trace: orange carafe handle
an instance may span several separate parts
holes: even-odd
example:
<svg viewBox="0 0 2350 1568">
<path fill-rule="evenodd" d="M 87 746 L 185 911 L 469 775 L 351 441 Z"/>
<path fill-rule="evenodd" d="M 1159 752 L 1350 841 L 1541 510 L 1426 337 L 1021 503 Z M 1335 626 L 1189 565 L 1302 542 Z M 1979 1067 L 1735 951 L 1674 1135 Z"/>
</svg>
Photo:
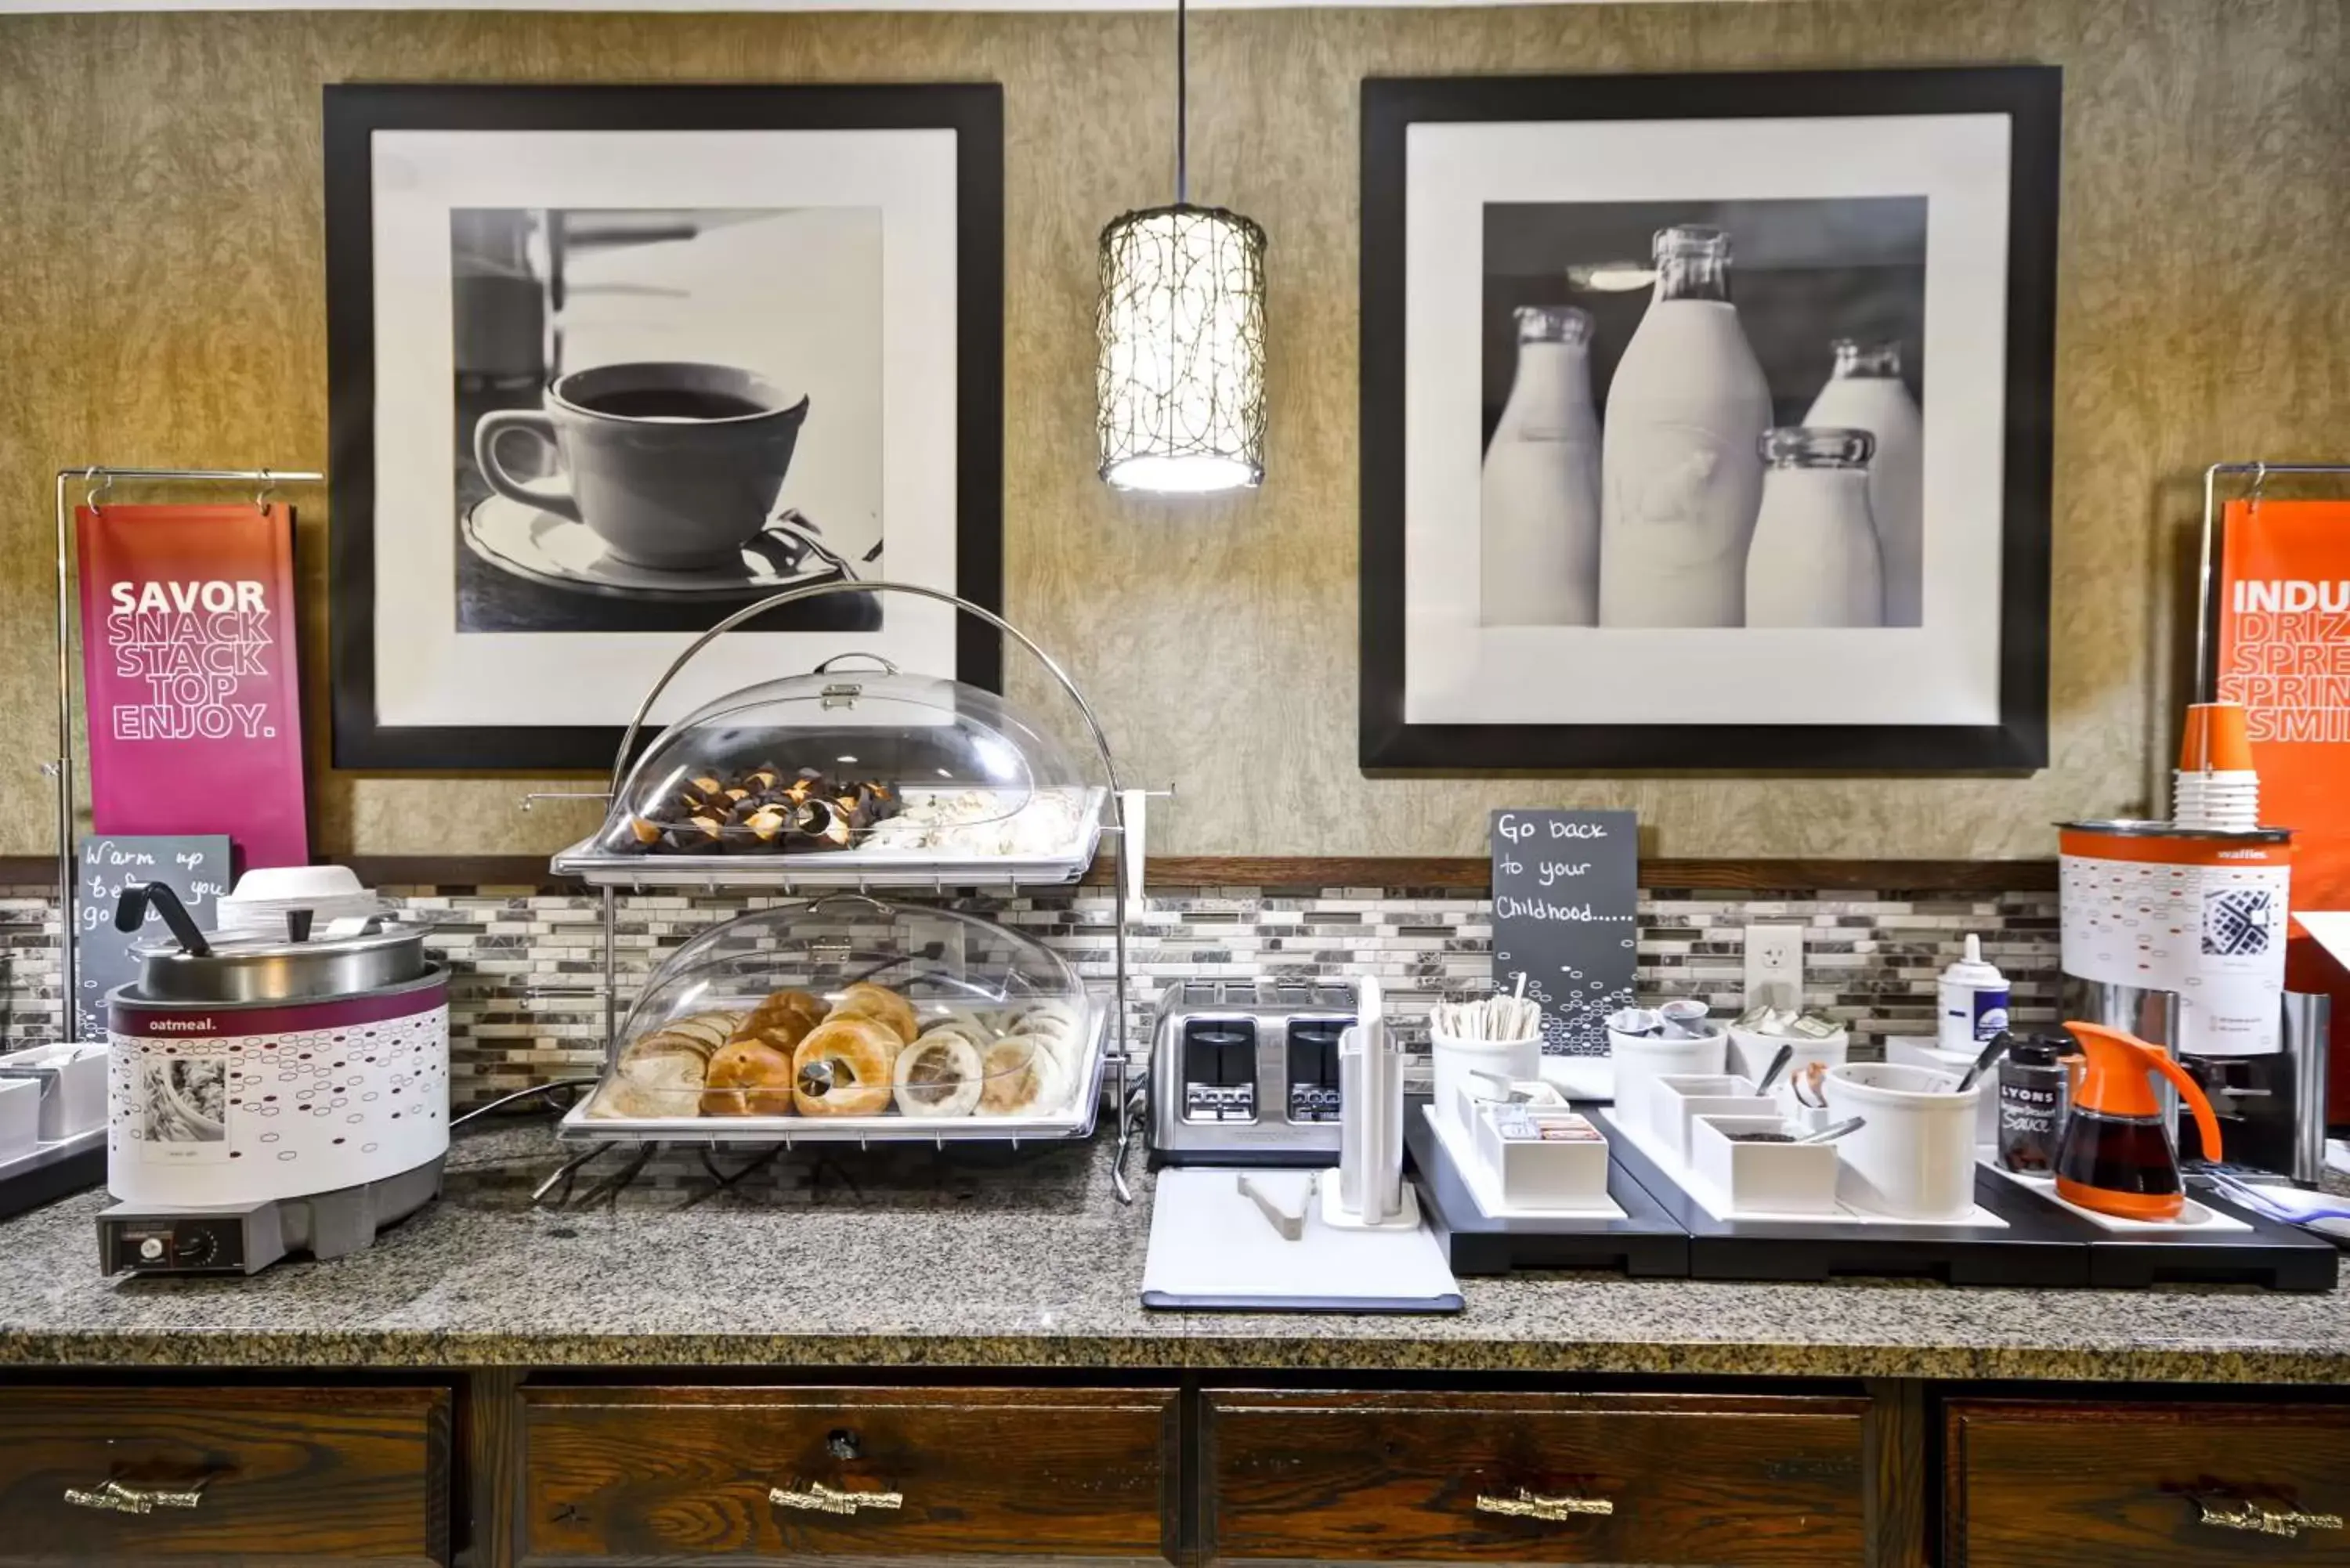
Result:
<svg viewBox="0 0 2350 1568">
<path fill-rule="evenodd" d="M 2200 1085 L 2166 1052 L 2158 1047 L 2147 1046 L 2143 1051 L 2152 1066 L 2173 1083 L 2194 1116 L 2205 1158 L 2217 1163 L 2223 1158 L 2220 1129 L 2212 1107 Z"/>
</svg>

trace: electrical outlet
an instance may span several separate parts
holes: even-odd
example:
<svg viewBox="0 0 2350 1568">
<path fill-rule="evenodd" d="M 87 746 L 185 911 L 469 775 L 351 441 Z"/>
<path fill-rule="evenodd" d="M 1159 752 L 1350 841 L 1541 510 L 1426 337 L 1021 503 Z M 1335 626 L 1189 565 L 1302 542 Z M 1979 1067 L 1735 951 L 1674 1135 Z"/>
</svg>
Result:
<svg viewBox="0 0 2350 1568">
<path fill-rule="evenodd" d="M 1803 992 L 1803 926 L 1787 922 L 1747 925 L 1744 934 L 1744 1004 L 1749 1007 L 1766 1002 L 1782 1008 L 1800 1008 Z"/>
</svg>

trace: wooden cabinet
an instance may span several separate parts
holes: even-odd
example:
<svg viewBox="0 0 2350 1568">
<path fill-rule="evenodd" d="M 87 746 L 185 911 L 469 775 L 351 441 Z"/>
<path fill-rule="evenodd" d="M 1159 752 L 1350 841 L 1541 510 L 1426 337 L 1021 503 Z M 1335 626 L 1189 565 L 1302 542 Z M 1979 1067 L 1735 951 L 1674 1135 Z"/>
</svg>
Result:
<svg viewBox="0 0 2350 1568">
<path fill-rule="evenodd" d="M 1829 1397 L 1615 1395 L 1505 1395 L 1230 1392 L 1205 1396 L 1201 1542 L 1208 1561 L 1564 1563 L 1771 1565 L 1860 1563 L 1869 1559 L 1864 1442 L 1867 1401 Z"/>
<path fill-rule="evenodd" d="M 534 1565 L 836 1556 L 896 1560 L 993 1557 L 1144 1563 L 1175 1558 L 1177 1394 L 1171 1390 L 533 1386 L 523 1389 L 520 1561 Z"/>
<path fill-rule="evenodd" d="M 2350 1407 L 2196 1403 L 2161 1404 L 1959 1399 L 1945 1406 L 1946 1568 L 2041 1568 L 2056 1562 L 2093 1568 L 2177 1568 L 2272 1563 L 2350 1568 Z"/>
<path fill-rule="evenodd" d="M 0 1565 L 78 1563 L 130 1565 L 229 1561 L 437 1565 L 448 1563 L 450 1393 L 441 1388 L 0 1386 Z"/>
</svg>

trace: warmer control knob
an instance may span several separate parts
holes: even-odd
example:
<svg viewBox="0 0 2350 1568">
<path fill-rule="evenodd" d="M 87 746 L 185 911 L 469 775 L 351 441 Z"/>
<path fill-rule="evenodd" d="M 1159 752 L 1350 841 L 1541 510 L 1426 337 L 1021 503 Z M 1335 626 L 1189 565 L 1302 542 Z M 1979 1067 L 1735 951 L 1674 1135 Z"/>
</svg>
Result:
<svg viewBox="0 0 2350 1568">
<path fill-rule="evenodd" d="M 209 1231 L 192 1231 L 179 1237 L 177 1251 L 179 1260 L 182 1264 L 201 1266 L 213 1261 L 217 1254 L 218 1245 L 216 1238 Z"/>
</svg>

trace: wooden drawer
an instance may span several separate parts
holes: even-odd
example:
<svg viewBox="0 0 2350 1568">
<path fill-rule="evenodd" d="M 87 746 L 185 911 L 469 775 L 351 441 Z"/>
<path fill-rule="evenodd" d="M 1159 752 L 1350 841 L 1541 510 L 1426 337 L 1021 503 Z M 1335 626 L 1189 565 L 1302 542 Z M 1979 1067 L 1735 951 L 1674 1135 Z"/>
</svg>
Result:
<svg viewBox="0 0 2350 1568">
<path fill-rule="evenodd" d="M 2153 1404 L 1973 1400 L 1946 1406 L 1946 1560 L 1950 1568 L 2039 1568 L 2059 1560 L 2090 1568 L 2197 1568 L 2202 1564 L 2292 1563 L 2350 1568 L 2350 1407 L 2236 1404 Z"/>
<path fill-rule="evenodd" d="M 525 1481 L 521 1526 L 523 1562 L 540 1564 L 836 1555 L 899 1560 L 981 1556 L 1145 1563 L 1174 1557 L 1176 1395 L 1165 1390 L 635 1387 L 525 1387 Z"/>
<path fill-rule="evenodd" d="M 1396 1395 L 1230 1392 L 1207 1396 L 1203 1546 L 1210 1559 L 1310 1562 L 1426 1561 L 1771 1565 L 1860 1563 L 1866 1557 L 1863 1444 L 1868 1403 L 1856 1399 L 1762 1397 Z"/>
<path fill-rule="evenodd" d="M 296 1387 L 169 1388 L 0 1386 L 0 1563 L 175 1563 L 196 1559 L 442 1564 L 448 1561 L 450 1394 L 436 1388 Z M 157 1500 L 156 1492 L 193 1492 L 191 1507 Z"/>
</svg>

